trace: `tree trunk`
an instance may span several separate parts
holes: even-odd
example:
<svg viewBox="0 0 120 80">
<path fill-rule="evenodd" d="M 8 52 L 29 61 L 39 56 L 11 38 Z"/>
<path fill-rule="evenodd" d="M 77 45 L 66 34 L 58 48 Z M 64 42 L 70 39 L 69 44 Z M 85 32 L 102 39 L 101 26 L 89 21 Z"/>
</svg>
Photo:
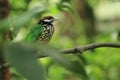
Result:
<svg viewBox="0 0 120 80">
<path fill-rule="evenodd" d="M 4 43 L 8 40 L 6 38 L 5 40 L 6 34 L 6 32 L 2 33 L 1 32 L 2 38 L 0 44 L 0 80 L 10 80 L 10 73 L 8 67 L 5 66 L 6 62 L 4 58 L 4 51 L 3 47 Z M 0 20 L 3 20 L 8 17 L 9 13 L 9 4 L 8 0 L 0 0 Z"/>
</svg>

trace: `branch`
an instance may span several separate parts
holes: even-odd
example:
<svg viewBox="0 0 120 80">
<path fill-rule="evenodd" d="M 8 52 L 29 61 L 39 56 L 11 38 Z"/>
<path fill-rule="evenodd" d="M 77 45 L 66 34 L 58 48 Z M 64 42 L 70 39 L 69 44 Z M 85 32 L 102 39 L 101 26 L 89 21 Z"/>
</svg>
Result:
<svg viewBox="0 0 120 80">
<path fill-rule="evenodd" d="M 120 44 L 114 43 L 92 43 L 94 44 L 83 45 L 85 46 L 80 46 L 68 49 L 61 50 L 60 52 L 63 54 L 68 54 L 73 53 L 74 54 L 79 53 L 83 54 L 82 53 L 86 51 L 91 50 L 98 48 L 105 47 L 118 48 L 120 48 Z M 37 58 L 38 57 L 39 58 L 48 57 L 48 55 L 42 54 L 38 54 Z M 3 68 L 7 68 L 11 66 L 7 63 L 2 66 L 0 66 L 0 68 L 5 67 Z"/>
<path fill-rule="evenodd" d="M 81 53 L 81 54 L 86 51 L 88 50 L 92 50 L 96 48 L 107 47 L 116 48 L 120 48 L 120 44 L 114 43 L 92 43 L 94 44 L 83 45 L 85 46 L 80 46 L 73 48 L 69 49 L 65 49 L 61 51 L 63 54 L 76 53 Z"/>
<path fill-rule="evenodd" d="M 86 51 L 91 50 L 98 48 L 105 47 L 118 48 L 120 48 L 120 44 L 116 43 L 91 43 L 93 44 L 83 45 L 85 46 L 80 46 L 68 49 L 61 50 L 60 52 L 63 54 L 70 54 L 71 53 L 76 54 L 77 53 L 81 53 L 81 54 Z M 49 56 L 43 54 L 39 54 L 38 57 L 38 58 L 47 57 Z"/>
</svg>

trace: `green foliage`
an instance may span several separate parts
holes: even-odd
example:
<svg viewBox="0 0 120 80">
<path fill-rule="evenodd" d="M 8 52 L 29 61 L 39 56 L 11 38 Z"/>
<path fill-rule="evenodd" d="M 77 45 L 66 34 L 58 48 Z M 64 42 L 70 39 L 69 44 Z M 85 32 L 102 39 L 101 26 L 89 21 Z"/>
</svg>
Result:
<svg viewBox="0 0 120 80">
<path fill-rule="evenodd" d="M 36 8 L 32 10 L 26 12 L 19 16 L 14 17 L 10 18 L 8 18 L 8 19 L 1 22 L 0 21 L 1 26 L 0 24 L 0 29 L 1 31 L 9 28 L 12 26 L 14 28 L 20 27 L 24 25 L 34 17 L 32 16 L 36 16 L 34 15 L 42 13 L 45 9 L 46 8 L 37 7 L 39 8 Z"/>
<path fill-rule="evenodd" d="M 40 50 L 45 54 L 46 54 L 52 58 L 54 62 L 55 61 L 56 61 L 63 66 L 75 73 L 81 75 L 86 79 L 87 79 L 87 75 L 85 70 L 82 64 L 77 61 L 73 61 L 75 62 L 69 60 L 65 58 L 63 58 L 65 57 L 61 55 L 58 51 L 46 46 L 42 46 L 39 48 L 43 50 Z"/>
<path fill-rule="evenodd" d="M 12 66 L 15 67 L 15 68 L 23 77 L 28 79 L 31 80 L 45 80 L 44 74 L 41 64 L 38 64 L 38 61 L 36 59 L 36 53 L 35 55 L 36 50 L 29 45 L 22 44 L 24 45 L 19 44 L 15 43 L 17 44 L 13 44 L 5 48 L 5 52 L 6 50 L 5 54 L 9 62 L 9 64 L 10 62 Z"/>
<path fill-rule="evenodd" d="M 40 52 L 45 53 L 43 54 L 47 55 L 53 59 L 53 61 L 55 61 L 60 64 L 67 69 L 73 72 L 78 75 L 81 75 L 85 80 L 87 79 L 87 75 L 85 70 L 82 64 L 77 61 L 74 62 L 69 60 L 65 58 L 61 55 L 60 54 L 58 51 L 53 48 L 49 47 L 50 46 L 44 45 L 42 43 L 42 46 L 37 44 L 21 43 L 23 44 L 19 43 L 14 43 L 16 44 L 13 44 L 9 46 L 8 45 L 5 49 L 6 52 L 5 53 L 7 59 L 9 63 L 11 63 L 12 66 L 15 67 L 15 68 L 23 77 L 28 79 L 31 80 L 35 79 L 37 80 L 41 79 L 39 80 L 45 80 L 45 78 L 42 66 L 39 62 L 39 65 L 36 59 L 36 56 L 38 55 L 34 54 L 40 50 Z"/>
<path fill-rule="evenodd" d="M 5 59 L 10 63 L 11 73 L 12 79 L 10 80 L 22 80 L 26 79 L 31 80 L 67 80 L 71 79 L 74 80 L 89 80 L 87 79 L 94 80 L 119 80 L 120 78 L 120 63 L 119 65 L 120 57 L 119 55 L 120 51 L 119 49 L 103 48 L 94 50 L 94 52 L 90 51 L 91 52 L 85 52 L 82 56 L 78 54 L 63 55 L 58 51 L 65 48 L 70 48 L 75 46 L 78 45 L 89 44 L 86 42 L 89 42 L 90 38 L 88 40 L 85 35 L 86 28 L 83 24 L 79 15 L 81 15 L 76 11 L 75 4 L 70 0 L 20 0 L 19 2 L 16 0 L 10 0 L 11 8 L 9 18 L 2 21 L 0 21 L 0 44 L 4 44 Z M 39 19 L 42 15 L 51 15 L 56 17 L 56 15 L 60 19 L 57 24 L 53 24 L 55 25 L 55 33 L 50 43 L 51 46 L 49 46 L 37 43 L 22 43 L 22 40 L 17 43 L 14 42 L 14 39 L 21 38 L 21 36 L 24 40 L 25 33 L 28 33 L 32 26 L 33 27 L 37 23 Z M 109 24 L 110 25 L 103 24 L 107 22 L 105 22 L 101 20 L 95 21 L 98 26 L 95 27 L 98 29 L 97 36 L 94 37 L 94 42 L 116 42 L 120 43 L 117 37 L 119 37 L 118 28 L 113 30 L 114 27 L 115 28 L 115 23 L 113 26 L 111 21 Z M 8 41 L 3 38 L 5 34 L 5 33 L 10 30 L 13 34 L 14 32 L 16 36 L 13 37 L 13 40 Z M 102 0 L 85 0 L 94 8 L 95 12 L 97 8 L 94 6 L 97 6 L 99 1 L 102 2 Z M 41 54 L 44 54 L 49 56 L 50 57 L 40 58 L 40 60 L 37 60 L 37 56 Z M 103 30 L 99 30 L 101 25 L 104 25 Z M 99 18 L 101 16 L 99 16 L 95 14 L 95 18 Z M 114 31 L 118 33 L 114 36 Z M 37 6 L 35 5 L 39 5 L 38 7 L 34 7 L 32 6 Z M 87 21 L 84 21 L 85 24 L 87 24 Z M 108 26 L 111 25 L 112 27 L 111 31 L 110 26 Z M 104 14 L 104 18 L 106 18 L 105 16 Z M 111 15 L 110 18 L 108 19 L 111 19 Z M 16 30 L 17 27 L 17 32 Z"/>
</svg>

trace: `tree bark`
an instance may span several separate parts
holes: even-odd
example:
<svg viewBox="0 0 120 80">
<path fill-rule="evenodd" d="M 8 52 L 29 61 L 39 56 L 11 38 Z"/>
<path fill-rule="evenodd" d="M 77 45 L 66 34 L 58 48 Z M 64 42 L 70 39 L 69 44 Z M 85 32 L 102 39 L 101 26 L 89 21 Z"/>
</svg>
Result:
<svg viewBox="0 0 120 80">
<path fill-rule="evenodd" d="M 9 35 L 5 35 L 7 34 L 7 30 L 6 32 L 0 33 L 2 36 L 2 38 L 0 44 L 0 80 L 10 80 L 10 73 L 8 67 L 4 66 L 4 65 L 6 62 L 4 58 L 4 48 L 3 50 L 4 46 L 3 48 L 5 42 L 9 39 L 5 37 Z M 8 0 L 0 0 L 0 20 L 3 20 L 7 18 L 9 14 L 9 4 Z"/>
</svg>

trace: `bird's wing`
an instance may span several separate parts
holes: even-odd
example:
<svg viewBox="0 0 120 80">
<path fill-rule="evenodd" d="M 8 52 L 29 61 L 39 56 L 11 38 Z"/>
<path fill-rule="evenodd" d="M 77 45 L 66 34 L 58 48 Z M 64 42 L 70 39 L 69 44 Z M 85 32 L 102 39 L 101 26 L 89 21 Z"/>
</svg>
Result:
<svg viewBox="0 0 120 80">
<path fill-rule="evenodd" d="M 27 42 L 32 42 L 38 40 L 39 37 L 42 31 L 43 27 L 42 25 L 38 24 L 36 26 L 32 28 L 28 34 L 25 39 Z"/>
</svg>

